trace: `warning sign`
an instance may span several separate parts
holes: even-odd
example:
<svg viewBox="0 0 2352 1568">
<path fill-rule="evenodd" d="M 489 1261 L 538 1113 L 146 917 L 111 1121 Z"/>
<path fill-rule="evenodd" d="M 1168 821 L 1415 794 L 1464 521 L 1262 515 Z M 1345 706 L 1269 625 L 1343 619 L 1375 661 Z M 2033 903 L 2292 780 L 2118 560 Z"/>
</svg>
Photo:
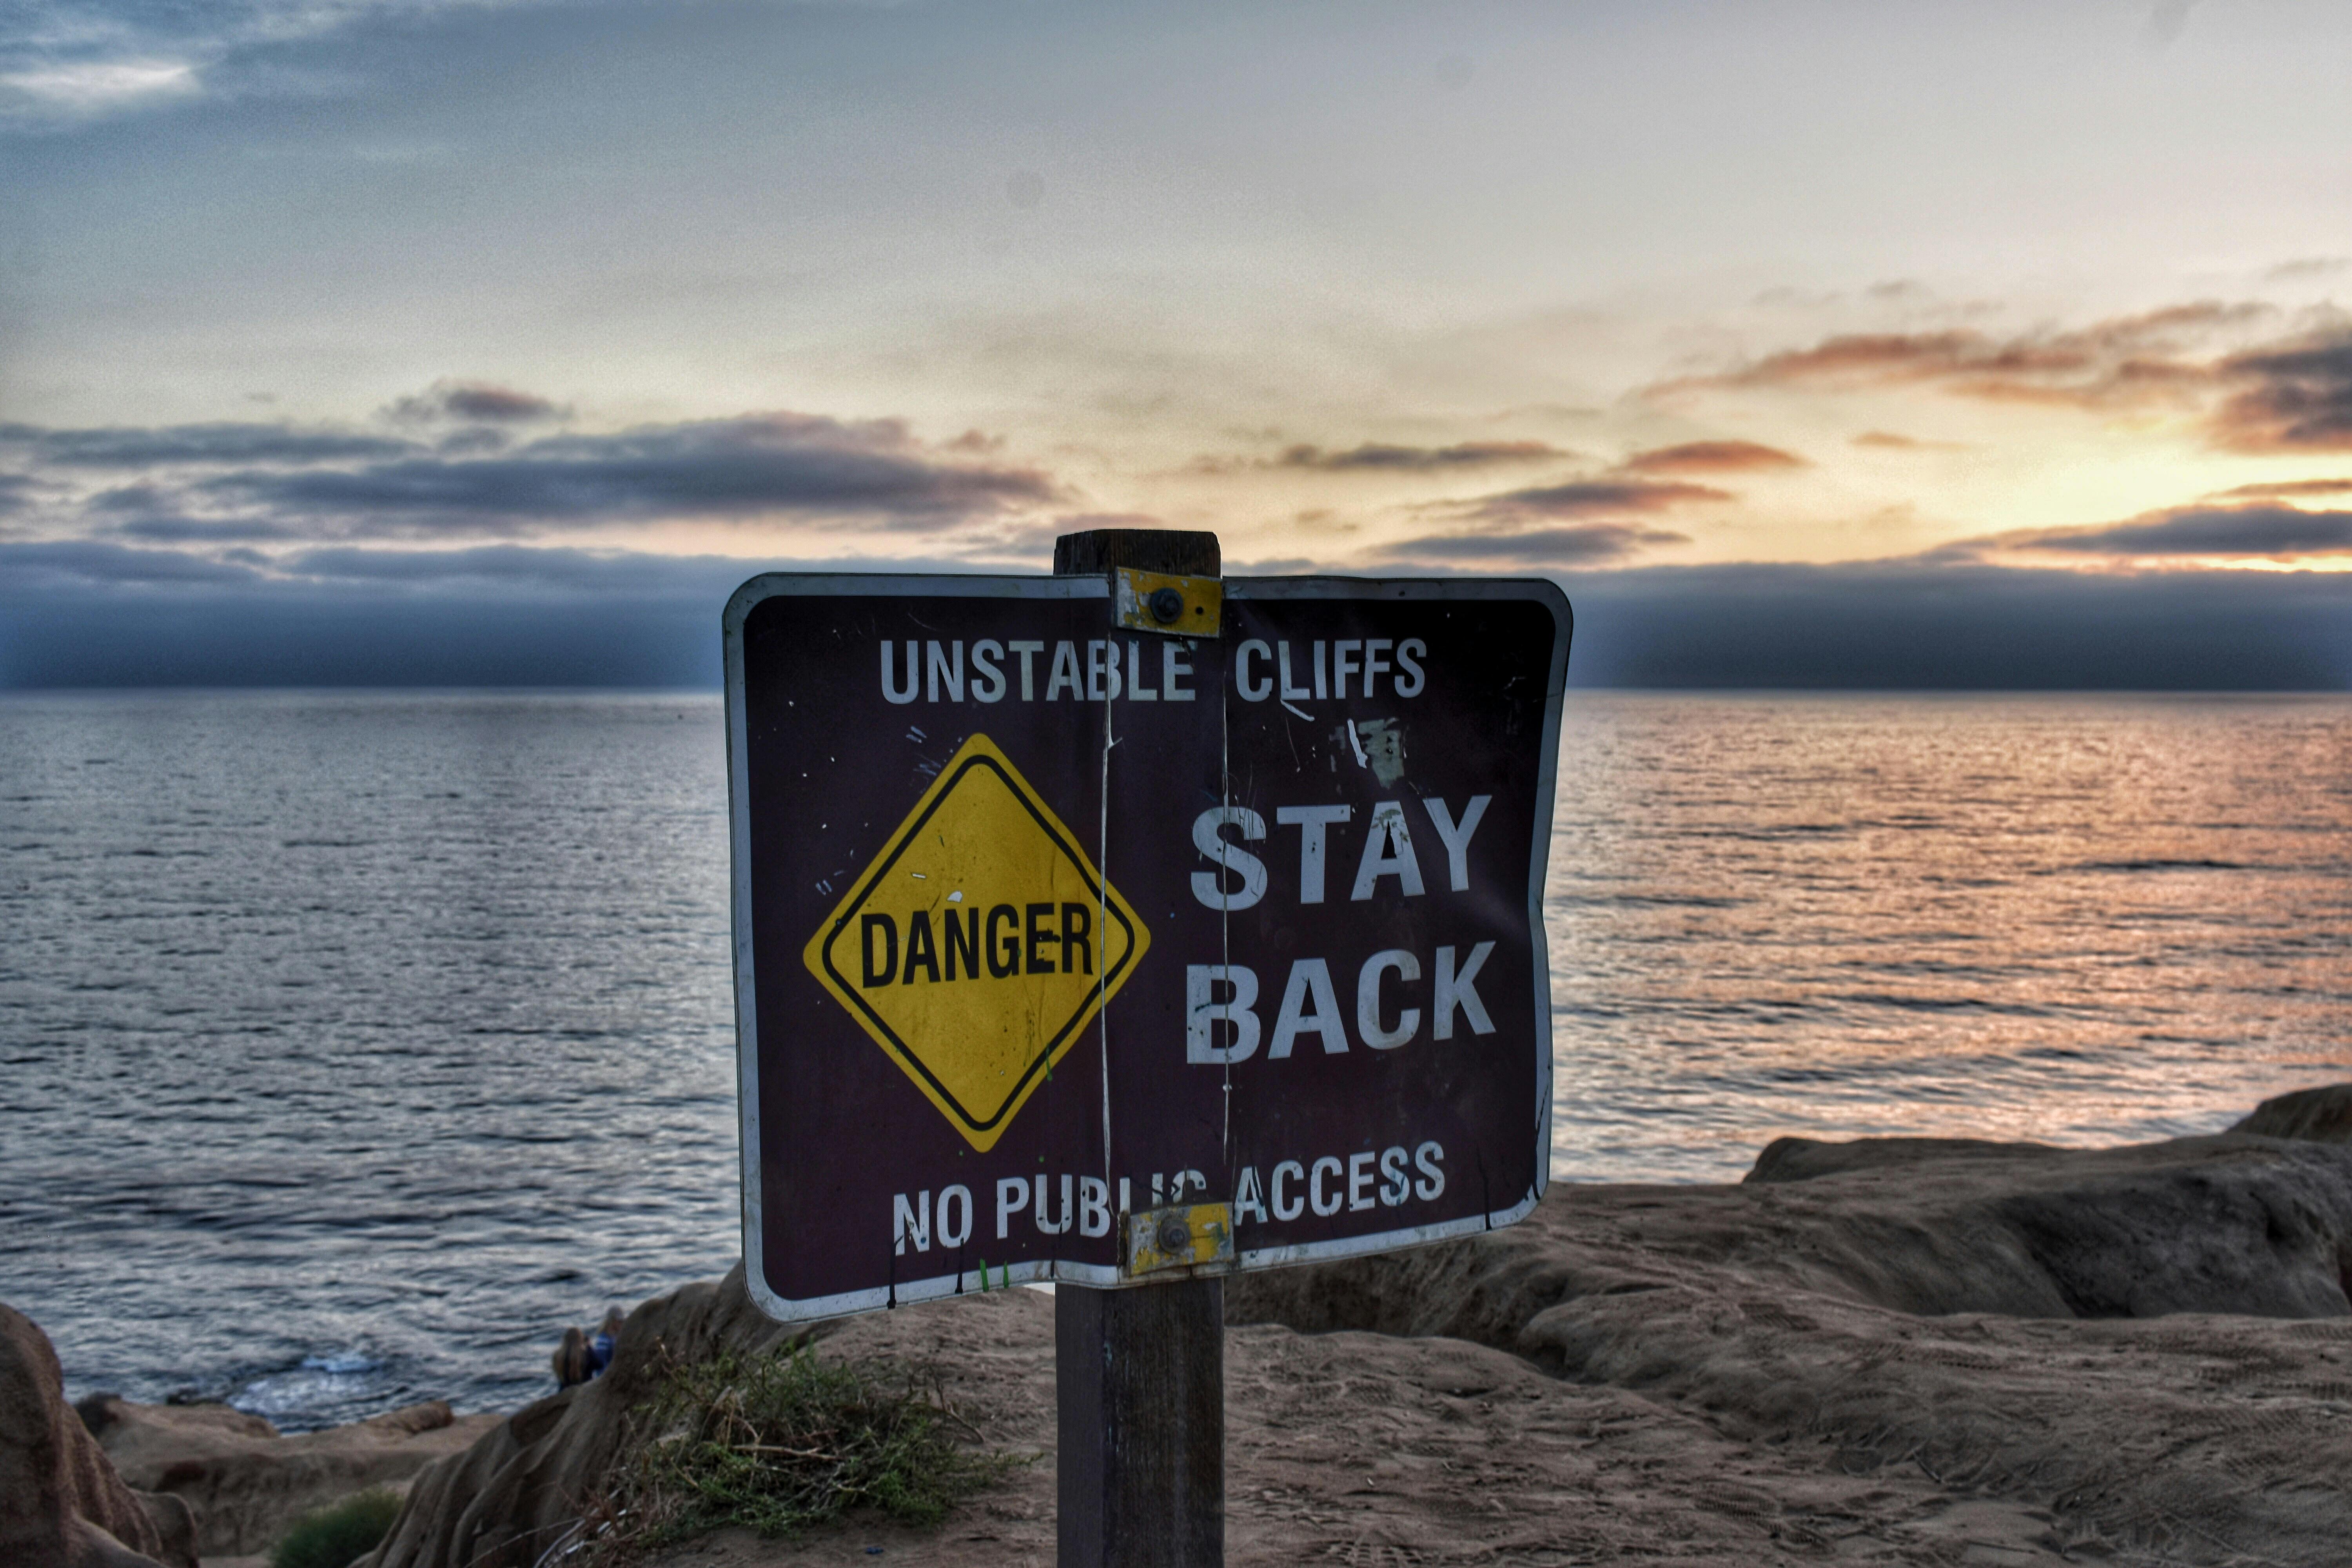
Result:
<svg viewBox="0 0 2352 1568">
<path fill-rule="evenodd" d="M 979 1152 L 988 1152 L 1025 1101 L 1128 977 L 1149 942 L 1149 931 L 1090 862 L 1075 837 L 988 736 L 968 739 L 806 946 L 805 965 Z"/>
<path fill-rule="evenodd" d="M 1571 617 L 1549 583 L 1266 578 L 1116 585 L 1107 578 L 777 574 L 745 584 L 724 620 L 746 1283 L 764 1311 L 796 1321 L 1034 1281 L 1105 1287 L 1354 1256 L 1514 1224 L 1541 1199 L 1551 1163 L 1553 1002 L 1542 910 Z"/>
</svg>

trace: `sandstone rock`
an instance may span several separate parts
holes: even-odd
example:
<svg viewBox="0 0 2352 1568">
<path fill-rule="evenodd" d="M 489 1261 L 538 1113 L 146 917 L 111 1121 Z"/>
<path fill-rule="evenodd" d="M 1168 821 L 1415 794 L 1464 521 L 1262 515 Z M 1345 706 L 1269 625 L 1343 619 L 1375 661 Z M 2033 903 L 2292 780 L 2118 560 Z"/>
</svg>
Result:
<svg viewBox="0 0 2352 1568">
<path fill-rule="evenodd" d="M 198 1550 L 208 1556 L 264 1552 L 303 1513 L 352 1493 L 379 1486 L 401 1487 L 434 1459 L 462 1451 L 501 1419 L 494 1415 L 457 1418 L 443 1401 L 425 1402 L 345 1426 L 283 1436 L 268 1420 L 221 1405 L 146 1405 L 100 1394 L 81 1401 L 76 1410 L 125 1479 L 137 1487 L 185 1500 L 194 1510 Z"/>
<path fill-rule="evenodd" d="M 1640 1561 L 1721 1568 L 1758 1563 L 2123 1561 L 2188 1564 L 2336 1562 L 2352 1532 L 2352 1309 L 2344 1289 L 2352 1230 L 2352 1148 L 2242 1134 L 2105 1151 L 1922 1140 L 1776 1144 L 1740 1186 L 1560 1186 L 1521 1226 L 1410 1252 L 1240 1278 L 1227 1282 L 1228 1560 L 1238 1565 L 1309 1561 Z M 750 1307 L 740 1272 L 640 1307 L 606 1378 L 532 1405 L 421 1477 L 373 1568 L 493 1568 L 530 1563 L 561 1543 L 604 1484 L 627 1409 L 648 1394 L 667 1352 L 771 1349 L 793 1337 Z M 1037 1563 L 1052 1555 L 1052 1303 L 1020 1290 L 824 1324 L 827 1351 L 927 1358 L 950 1369 L 955 1392 L 1000 1415 L 990 1441 L 1041 1457 L 933 1533 L 856 1522 L 793 1544 L 730 1537 L 676 1555 L 679 1566 L 863 1561 L 869 1543 L 908 1563 Z"/>
<path fill-rule="evenodd" d="M 2325 1318 L 2352 1310 L 2346 1280 L 2352 1265 L 2352 1159 L 2337 1150 L 2227 1136 L 2100 1150 L 1892 1139 L 1833 1144 L 1784 1139 L 1767 1148 L 1723 1215 L 1732 1232 L 1673 1239 L 1650 1227 L 1651 1243 L 1694 1256 L 1766 1268 L 1792 1282 L 1919 1314 L 1983 1310 L 2020 1316 L 2145 1317 L 2188 1310 Z"/>
<path fill-rule="evenodd" d="M 64 1401 L 62 1373 L 51 1344 L 31 1320 L 0 1305 L 0 1563 L 16 1568 L 197 1568 L 192 1525 L 184 1505 L 174 1499 L 144 1499 L 129 1488 Z"/>
<path fill-rule="evenodd" d="M 2031 1318 L 2149 1318 L 2187 1311 L 2317 1319 L 2347 1316 L 2346 1262 L 2352 1255 L 2352 1149 L 2225 1135 L 2106 1150 L 2062 1150 L 2032 1145 L 1781 1144 L 1759 1177 L 1737 1186 L 1559 1185 L 1525 1223 L 1473 1241 L 1382 1256 L 1348 1266 L 1242 1277 L 1228 1287 L 1229 1317 L 1272 1317 L 1305 1329 L 1358 1327 L 1395 1333 L 1444 1333 L 1501 1344 L 1533 1315 L 1576 1293 L 1638 1292 L 1687 1278 L 1691 1264 L 1723 1269 L 1758 1285 L 1786 1286 L 1925 1317 L 1969 1312 Z"/>
<path fill-rule="evenodd" d="M 748 1299 L 740 1264 L 723 1281 L 696 1283 L 638 1307 L 623 1326 L 612 1363 L 603 1376 L 537 1402 L 491 1427 L 465 1453 L 436 1464 L 418 1477 L 386 1542 L 362 1563 L 375 1568 L 529 1568 L 579 1521 L 583 1504 L 601 1494 L 632 1406 L 649 1398 L 672 1358 L 692 1362 L 726 1346 L 754 1354 L 802 1336 L 761 1315 Z"/>
<path fill-rule="evenodd" d="M 2228 1130 L 2232 1133 L 2341 1143 L 2352 1141 L 2352 1085 L 2337 1084 L 2295 1091 L 2262 1102 L 2253 1112 Z"/>
<path fill-rule="evenodd" d="M 2352 1331 L 2337 1263 L 2352 1227 L 2352 1150 L 2229 1136 L 2104 1151 L 1921 1143 L 1785 1146 L 1741 1187 L 1558 1187 L 1527 1223 L 1461 1243 L 1240 1279 L 1228 1286 L 1228 1315 L 1312 1330 L 1457 1336 L 1524 1356 L 1565 1379 L 1637 1392 L 1700 1413 L 1723 1435 L 1770 1446 L 1827 1441 L 1853 1471 L 1907 1466 L 1955 1484 L 2053 1509 L 2068 1531 L 2168 1562 L 2331 1561 L 2352 1527 L 2352 1506 L 2336 1482 L 2352 1458 Z"/>
<path fill-rule="evenodd" d="M 2003 1142 L 1974 1140 L 1904 1138 L 1866 1139 L 1847 1142 L 1828 1142 L 1796 1137 L 1782 1137 L 1768 1144 L 1743 1180 L 1744 1184 L 1793 1182 L 1858 1170 L 1914 1166 L 1923 1161 L 1979 1160 L 2008 1164 L 2070 1152 L 2054 1146 L 2026 1142 Z"/>
</svg>

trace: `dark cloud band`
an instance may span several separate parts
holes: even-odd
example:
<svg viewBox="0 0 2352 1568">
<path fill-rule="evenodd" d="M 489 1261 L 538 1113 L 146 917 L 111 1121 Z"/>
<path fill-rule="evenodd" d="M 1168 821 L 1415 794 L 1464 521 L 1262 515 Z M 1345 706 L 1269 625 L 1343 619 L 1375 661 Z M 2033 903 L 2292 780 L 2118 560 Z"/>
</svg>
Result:
<svg viewBox="0 0 2352 1568">
<path fill-rule="evenodd" d="M 1433 447 L 1367 443 L 1347 450 L 1330 451 L 1310 445 L 1291 446 L 1276 462 L 1278 467 L 1324 471 L 1426 472 L 1564 459 L 1574 455 L 1539 441 L 1474 442 Z"/>
<path fill-rule="evenodd" d="M 845 421 L 803 414 L 777 413 L 594 433 L 548 433 L 515 445 L 499 430 L 471 425 L 428 440 L 260 424 L 194 425 L 152 428 L 54 429 L 0 425 L 0 456 L 12 449 L 26 471 L 0 480 L 0 506 L 25 510 L 37 477 L 52 479 L 67 515 L 117 537 L 182 542 L 383 537 L 511 537 L 553 527 L 588 527 L 677 518 L 842 520 L 926 531 L 1058 500 L 1060 489 L 1043 471 L 1009 465 L 965 440 L 942 448 L 919 442 L 898 420 Z M 470 417 L 524 424 L 552 410 L 544 401 L 500 388 L 461 386 L 439 389 L 436 406 Z M 94 491 L 82 473 L 120 469 L 123 481 Z"/>
<path fill-rule="evenodd" d="M 715 685 L 718 676 L 718 612 L 733 585 L 770 563 L 513 547 L 454 552 L 317 551 L 274 576 L 249 563 L 194 562 L 175 552 L 89 543 L 0 546 L 0 685 Z M 1845 566 L 1761 565 L 1561 572 L 1578 621 L 1570 674 L 1576 685 L 1654 688 L 2328 689 L 2352 688 L 2352 574 L 2184 572 L 2119 575 L 1911 563 Z M 828 563 L 912 571 L 952 567 L 933 560 Z"/>
<path fill-rule="evenodd" d="M 2333 451 L 2352 449 L 2352 331 L 2340 331 L 2287 347 L 2234 356 L 2223 362 L 2219 374 L 2242 387 L 2230 395 L 2213 417 L 2213 429 L 2222 444 L 2252 451 Z"/>
<path fill-rule="evenodd" d="M 2044 531 L 2029 534 L 2003 536 L 2000 542 L 2011 548 L 2072 554 L 2147 558 L 2228 557 L 2281 560 L 2352 554 L 2352 511 L 2306 511 L 2285 506 L 2187 508 L 2095 528 Z"/>
<path fill-rule="evenodd" d="M 1696 483 L 1632 479 L 1607 479 L 1572 481 L 1558 485 L 1518 489 L 1488 497 L 1476 502 L 1471 515 L 1496 520 L 1559 519 L 1658 513 L 1685 504 L 1723 502 L 1736 499 L 1730 492 Z"/>
<path fill-rule="evenodd" d="M 927 523 L 1054 499 L 1055 488 L 1036 471 L 942 462 L 919 447 L 895 421 L 847 424 L 816 416 L 781 415 L 634 429 L 611 435 L 552 435 L 499 456 L 453 458 L 415 457 L 347 469 L 234 472 L 203 482 L 208 491 L 284 517 L 438 519 L 463 530 L 498 523 L 596 522 L 684 516 L 753 517 L 779 513 L 856 514 Z"/>
<path fill-rule="evenodd" d="M 1412 541 L 1389 552 L 1393 559 L 1453 563 L 1506 562 L 1531 568 L 1564 567 L 1616 563 L 1635 554 L 1643 546 L 1688 542 L 1686 534 L 1625 524 L 1596 523 L 1517 532 L 1439 535 Z"/>
<path fill-rule="evenodd" d="M 395 458 L 415 449 L 407 441 L 346 431 L 311 430 L 278 424 L 226 422 L 150 427 L 47 428 L 21 424 L 0 425 L 0 449 L 15 447 L 28 460 L 64 468 L 129 469 L 180 466 L 307 465 Z"/>
</svg>

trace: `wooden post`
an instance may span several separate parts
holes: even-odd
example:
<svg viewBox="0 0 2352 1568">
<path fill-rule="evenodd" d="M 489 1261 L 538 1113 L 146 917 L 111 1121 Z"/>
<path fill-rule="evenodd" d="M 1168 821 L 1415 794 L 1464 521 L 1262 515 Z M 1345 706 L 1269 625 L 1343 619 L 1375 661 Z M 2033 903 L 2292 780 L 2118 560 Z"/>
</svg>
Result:
<svg viewBox="0 0 2352 1568">
<path fill-rule="evenodd" d="M 1062 1282 L 1056 1290 L 1058 1568 L 1222 1568 L 1223 1538 L 1223 1281 L 1212 1277 L 1106 1290 Z M 1221 575 L 1218 539 L 1211 532 L 1118 529 L 1066 534 L 1055 542 L 1055 575 L 1093 575 L 1121 567 L 1181 575 Z"/>
</svg>

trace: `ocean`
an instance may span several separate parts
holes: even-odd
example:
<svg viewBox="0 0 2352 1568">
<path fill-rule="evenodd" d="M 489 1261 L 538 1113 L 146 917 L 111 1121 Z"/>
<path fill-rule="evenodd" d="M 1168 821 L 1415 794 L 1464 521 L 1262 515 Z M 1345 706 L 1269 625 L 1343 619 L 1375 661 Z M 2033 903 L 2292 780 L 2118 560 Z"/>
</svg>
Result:
<svg viewBox="0 0 2352 1568">
<path fill-rule="evenodd" d="M 552 1388 L 546 1362 L 562 1327 L 730 1266 L 738 1246 L 723 745 L 719 700 L 708 694 L 301 692 L 0 696 L 0 1299 L 34 1317 L 56 1342 L 72 1393 L 224 1399 L 301 1430 L 436 1396 L 467 1410 L 511 1408 Z M 1556 1181 L 1735 1181 L 1770 1137 L 1934 1134 L 2096 1143 L 2218 1131 L 2269 1093 L 2352 1076 L 2352 700 L 2332 697 L 1656 695 L 1576 693 L 1569 703 L 1546 912 L 1556 996 Z"/>
</svg>

